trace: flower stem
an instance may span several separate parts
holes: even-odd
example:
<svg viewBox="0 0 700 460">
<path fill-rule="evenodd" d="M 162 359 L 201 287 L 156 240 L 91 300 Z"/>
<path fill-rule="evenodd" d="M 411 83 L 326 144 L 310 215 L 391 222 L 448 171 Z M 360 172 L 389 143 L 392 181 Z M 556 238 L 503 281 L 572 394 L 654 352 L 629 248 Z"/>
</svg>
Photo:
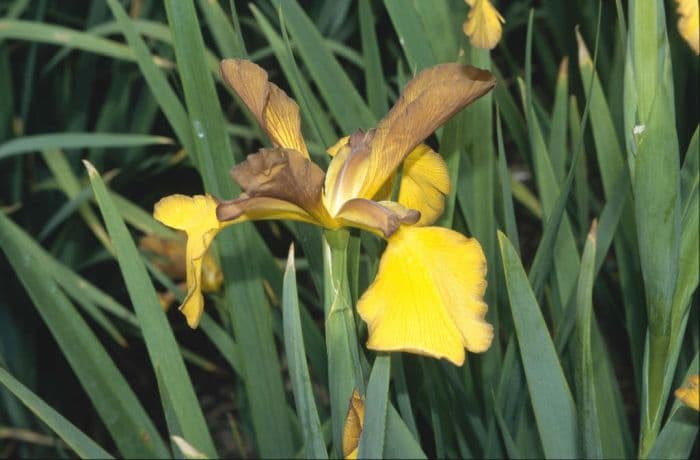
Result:
<svg viewBox="0 0 700 460">
<path fill-rule="evenodd" d="M 364 393 L 364 378 L 360 361 L 356 329 L 348 280 L 348 253 L 349 233 L 346 229 L 324 231 L 324 301 L 326 340 L 328 361 L 329 385 L 334 447 L 338 456 L 342 450 L 342 435 L 348 404 L 354 388 Z"/>
</svg>

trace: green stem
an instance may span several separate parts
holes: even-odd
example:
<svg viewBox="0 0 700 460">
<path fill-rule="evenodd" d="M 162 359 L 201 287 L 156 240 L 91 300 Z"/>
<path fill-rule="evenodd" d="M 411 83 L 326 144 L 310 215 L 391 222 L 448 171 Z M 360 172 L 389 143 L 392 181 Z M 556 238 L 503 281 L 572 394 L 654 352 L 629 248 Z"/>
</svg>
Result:
<svg viewBox="0 0 700 460">
<path fill-rule="evenodd" d="M 349 232 L 344 229 L 331 231 L 327 230 L 324 234 L 324 308 L 326 319 L 325 327 L 328 362 L 329 382 L 334 448 L 338 456 L 342 450 L 342 434 L 349 401 L 354 387 L 364 394 L 364 378 L 360 361 L 359 350 L 348 279 L 348 254 Z"/>
<path fill-rule="evenodd" d="M 668 391 L 664 388 L 667 384 L 665 377 L 667 365 L 669 346 L 669 336 L 656 334 L 650 332 L 647 345 L 648 346 L 644 372 L 646 383 L 643 387 L 643 404 L 639 454 L 639 458 L 646 458 L 658 435 L 665 406 L 664 402 L 667 396 Z"/>
</svg>

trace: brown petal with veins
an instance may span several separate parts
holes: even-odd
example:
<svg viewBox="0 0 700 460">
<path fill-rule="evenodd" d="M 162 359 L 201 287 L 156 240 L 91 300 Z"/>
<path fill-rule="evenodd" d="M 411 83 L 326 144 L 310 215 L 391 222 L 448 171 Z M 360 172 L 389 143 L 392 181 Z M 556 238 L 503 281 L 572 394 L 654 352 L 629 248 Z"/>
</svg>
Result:
<svg viewBox="0 0 700 460">
<path fill-rule="evenodd" d="M 287 94 L 276 85 L 268 80 L 268 75 L 266 71 L 253 62 L 245 60 L 226 59 L 221 61 L 220 68 L 222 76 L 227 83 L 239 96 L 255 117 L 272 142 L 275 147 L 281 147 L 297 150 L 308 159 L 309 155 L 301 133 L 299 107 Z"/>
<path fill-rule="evenodd" d="M 457 112 L 493 88 L 496 83 L 495 77 L 488 71 L 455 63 L 449 63 L 432 67 L 421 72 L 407 84 L 401 96 L 389 113 L 378 125 L 374 137 L 370 142 L 371 151 L 367 175 L 360 192 L 360 197 L 372 198 L 411 151 Z"/>
</svg>

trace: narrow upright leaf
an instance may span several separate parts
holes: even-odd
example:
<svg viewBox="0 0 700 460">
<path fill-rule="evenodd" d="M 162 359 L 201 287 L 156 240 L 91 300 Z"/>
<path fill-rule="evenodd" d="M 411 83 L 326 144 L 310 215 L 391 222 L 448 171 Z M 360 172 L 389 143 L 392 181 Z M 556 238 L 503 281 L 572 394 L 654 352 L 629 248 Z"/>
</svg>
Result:
<svg viewBox="0 0 700 460">
<path fill-rule="evenodd" d="M 195 446 L 211 457 L 217 456 L 214 445 L 207 428 L 200 406 L 171 329 L 138 251 L 105 186 L 96 170 L 90 164 L 86 163 L 91 183 L 103 217 L 114 246 L 118 262 L 143 332 L 145 342 L 152 365 L 161 372 L 164 385 L 167 389 L 173 409 L 183 436 Z"/>
<path fill-rule="evenodd" d="M 507 237 L 499 232 L 499 238 L 506 281 L 512 315 L 538 430 L 546 458 L 579 458 L 576 425 L 576 410 L 573 399 L 546 324 L 516 252 Z"/>
<path fill-rule="evenodd" d="M 304 458 L 328 458 L 321 430 L 320 421 L 313 394 L 307 362 L 300 317 L 297 290 L 296 272 L 294 262 L 294 249 L 293 244 L 290 248 L 284 279 L 283 296 L 283 316 L 285 349 L 289 363 L 289 369 L 295 401 L 304 439 Z"/>
</svg>

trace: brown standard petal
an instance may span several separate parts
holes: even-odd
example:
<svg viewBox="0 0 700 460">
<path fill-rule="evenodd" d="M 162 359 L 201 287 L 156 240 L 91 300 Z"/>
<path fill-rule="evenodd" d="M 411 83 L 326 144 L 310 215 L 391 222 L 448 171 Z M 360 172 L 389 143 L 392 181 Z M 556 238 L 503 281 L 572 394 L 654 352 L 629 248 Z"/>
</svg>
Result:
<svg viewBox="0 0 700 460">
<path fill-rule="evenodd" d="M 455 63 L 440 65 L 424 70 L 408 83 L 399 99 L 384 119 L 379 123 L 374 137 L 371 141 L 370 165 L 361 192 L 361 197 L 370 198 L 376 193 L 398 166 L 413 149 L 457 112 L 493 88 L 496 83 L 495 77 L 488 71 Z"/>
<path fill-rule="evenodd" d="M 246 60 L 225 59 L 221 62 L 220 67 L 222 76 L 227 83 L 239 96 L 245 104 L 251 111 L 272 142 L 274 146 L 288 148 L 296 150 L 308 158 L 308 152 L 301 133 L 299 109 L 297 104 L 282 90 L 277 86 L 269 81 L 267 72 L 256 64 Z"/>
</svg>

